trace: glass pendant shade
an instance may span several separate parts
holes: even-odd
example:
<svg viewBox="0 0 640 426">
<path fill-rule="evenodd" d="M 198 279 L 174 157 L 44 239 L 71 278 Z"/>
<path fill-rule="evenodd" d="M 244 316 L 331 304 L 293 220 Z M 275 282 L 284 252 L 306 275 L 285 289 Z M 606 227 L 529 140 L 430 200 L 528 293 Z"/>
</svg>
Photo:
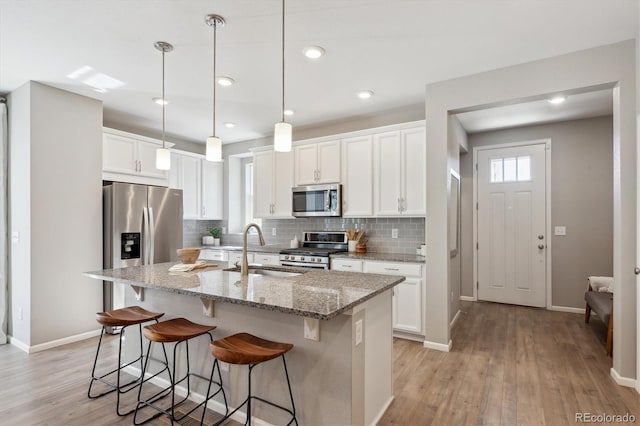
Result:
<svg viewBox="0 0 640 426">
<path fill-rule="evenodd" d="M 169 149 L 165 148 L 158 148 L 156 151 L 156 168 L 160 170 L 170 170 L 171 164 L 171 153 Z"/>
<path fill-rule="evenodd" d="M 274 133 L 274 150 L 278 152 L 290 152 L 292 148 L 292 128 L 291 124 L 284 122 L 280 122 L 275 124 Z"/>
<path fill-rule="evenodd" d="M 222 141 L 219 137 L 211 136 L 206 139 L 206 161 L 222 161 Z"/>
</svg>

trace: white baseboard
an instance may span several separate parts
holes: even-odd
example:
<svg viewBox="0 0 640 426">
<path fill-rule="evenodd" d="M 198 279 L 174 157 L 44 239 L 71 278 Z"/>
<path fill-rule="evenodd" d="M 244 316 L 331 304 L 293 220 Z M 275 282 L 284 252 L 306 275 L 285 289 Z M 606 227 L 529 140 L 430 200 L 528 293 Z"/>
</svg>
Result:
<svg viewBox="0 0 640 426">
<path fill-rule="evenodd" d="M 29 353 L 29 345 L 26 344 L 14 337 L 10 335 L 7 336 L 7 337 L 10 344 L 16 347 L 24 352 Z"/>
<path fill-rule="evenodd" d="M 84 340 L 101 335 L 102 328 L 95 330 L 55 340 L 36 345 L 30 346 L 11 336 L 9 338 L 10 343 L 20 349 L 27 353 L 34 353 L 60 346 Z"/>
<path fill-rule="evenodd" d="M 470 301 L 474 302 L 478 300 L 475 297 L 471 296 L 461 296 L 463 295 L 459 296 L 459 300 L 462 301 Z"/>
<path fill-rule="evenodd" d="M 585 309 L 583 308 L 568 307 L 560 306 L 556 306 L 552 305 L 552 306 L 548 308 L 548 310 L 555 311 L 572 313 L 583 314 L 585 313 Z"/>
<path fill-rule="evenodd" d="M 395 396 L 391 395 L 387 402 L 384 405 L 380 411 L 371 423 L 371 426 L 376 426 L 380 420 L 387 410 L 390 405 L 393 401 Z"/>
<path fill-rule="evenodd" d="M 212 398 L 207 404 L 207 409 L 211 409 L 216 412 L 224 415 L 226 407 L 221 403 Z M 148 381 L 149 382 L 162 388 L 170 386 L 170 382 L 166 379 L 157 376 Z M 246 412 L 239 410 L 231 416 L 231 419 L 242 424 L 246 424 Z M 203 402 L 206 396 L 192 391 L 188 398 L 197 404 Z M 140 372 L 140 369 L 132 366 L 127 366 L 123 370 L 135 376 L 139 376 Z M 254 423 L 258 426 L 274 426 L 269 423 L 256 417 L 252 417 L 251 422 Z M 183 386 L 176 386 L 175 391 L 178 396 L 183 397 L 187 396 L 187 389 Z M 150 377 L 151 373 L 146 373 L 145 377 Z M 229 407 L 229 411 L 231 411 L 236 407 Z M 211 391 L 214 391 L 213 386 Z"/>
<path fill-rule="evenodd" d="M 424 341 L 424 336 L 422 335 L 416 335 L 411 333 L 399 331 L 393 331 L 393 337 L 396 338 L 400 338 L 402 339 L 415 341 L 422 342 Z"/>
<path fill-rule="evenodd" d="M 636 386 L 636 379 L 629 378 L 625 377 L 623 377 L 612 367 L 610 370 L 610 374 L 611 376 L 618 385 L 628 387 L 635 388 Z"/>
<path fill-rule="evenodd" d="M 452 328 L 455 324 L 459 318 L 461 312 L 462 311 L 458 310 L 455 315 L 454 317 L 450 323 L 450 328 Z"/>
<path fill-rule="evenodd" d="M 431 349 L 438 350 L 444 352 L 450 352 L 450 351 L 452 347 L 452 340 L 449 340 L 448 344 L 444 344 L 425 340 L 423 343 L 423 347 Z"/>
</svg>

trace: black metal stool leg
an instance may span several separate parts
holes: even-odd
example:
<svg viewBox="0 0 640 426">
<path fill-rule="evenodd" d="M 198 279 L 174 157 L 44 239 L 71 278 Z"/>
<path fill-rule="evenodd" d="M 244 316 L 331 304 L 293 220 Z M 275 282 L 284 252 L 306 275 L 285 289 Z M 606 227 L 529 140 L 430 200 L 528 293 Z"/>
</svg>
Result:
<svg viewBox="0 0 640 426">
<path fill-rule="evenodd" d="M 282 358 L 283 364 L 287 381 L 288 388 L 291 400 L 293 419 L 287 424 L 289 425 L 293 422 L 295 422 L 296 426 L 298 425 L 298 424 L 295 413 L 295 406 L 289 377 L 284 354 L 283 353 Z"/>
<path fill-rule="evenodd" d="M 247 367 L 249 367 L 248 376 L 248 388 L 247 409 L 247 419 L 245 423 L 245 425 L 250 426 L 251 424 L 251 416 L 252 418 L 251 409 L 251 401 L 252 397 L 251 390 L 251 375 L 252 371 L 255 366 L 255 364 L 251 364 Z"/>
</svg>

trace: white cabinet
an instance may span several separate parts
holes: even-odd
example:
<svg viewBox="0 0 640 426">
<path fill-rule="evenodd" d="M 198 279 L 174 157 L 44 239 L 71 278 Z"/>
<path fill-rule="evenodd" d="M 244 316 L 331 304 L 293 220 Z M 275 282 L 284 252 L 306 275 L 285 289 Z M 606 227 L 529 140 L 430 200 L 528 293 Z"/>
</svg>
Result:
<svg viewBox="0 0 640 426">
<path fill-rule="evenodd" d="M 183 201 L 184 219 L 223 219 L 223 162 L 209 162 L 201 155 L 186 152 L 172 151 L 172 165 L 169 177 L 169 183 L 171 187 L 183 190 Z"/>
<path fill-rule="evenodd" d="M 339 183 L 341 179 L 341 155 L 340 140 L 331 141 L 302 145 L 294 148 L 295 158 L 295 185 L 304 185 L 330 183 Z"/>
<path fill-rule="evenodd" d="M 423 302 L 424 286 L 423 265 L 407 263 L 398 263 L 375 261 L 364 261 L 364 272 L 391 275 L 402 275 L 406 277 L 406 280 L 394 287 L 392 307 L 393 329 L 397 331 L 415 334 L 423 334 Z"/>
<path fill-rule="evenodd" d="M 339 271 L 356 272 L 363 272 L 363 261 L 361 260 L 341 258 L 331 258 L 331 270 Z"/>
<path fill-rule="evenodd" d="M 198 258 L 200 260 L 209 260 L 222 262 L 227 261 L 228 257 L 228 253 L 226 251 L 211 249 L 202 249 Z"/>
<path fill-rule="evenodd" d="M 365 217 L 373 215 L 373 182 L 372 161 L 373 145 L 371 136 L 361 136 L 342 140 L 342 150 L 343 168 L 342 172 L 343 196 L 343 217 Z"/>
<path fill-rule="evenodd" d="M 279 266 L 280 264 L 279 254 L 256 253 L 253 253 L 253 263 L 262 265 Z"/>
<path fill-rule="evenodd" d="M 231 267 L 235 267 L 237 263 L 237 265 L 241 265 L 242 261 L 242 252 L 233 251 L 228 253 L 228 266 Z M 247 261 L 249 264 L 254 263 L 254 254 L 252 253 L 247 253 Z"/>
<path fill-rule="evenodd" d="M 255 151 L 253 157 L 253 178 L 254 180 L 253 191 L 254 218 L 292 218 L 292 196 L 291 189 L 293 186 L 293 152 L 284 153 L 276 152 L 270 149 L 262 151 Z"/>
<path fill-rule="evenodd" d="M 155 168 L 156 149 L 161 147 L 161 142 L 153 139 L 120 131 L 113 129 L 103 128 L 103 162 L 102 167 L 104 180 L 111 180 L 123 182 L 168 186 L 168 173 Z"/>
<path fill-rule="evenodd" d="M 426 186 L 426 151 L 425 128 L 412 129 L 382 133 L 374 135 L 374 165 L 373 169 L 374 183 L 374 216 L 424 216 L 426 212 L 425 190 Z"/>
</svg>

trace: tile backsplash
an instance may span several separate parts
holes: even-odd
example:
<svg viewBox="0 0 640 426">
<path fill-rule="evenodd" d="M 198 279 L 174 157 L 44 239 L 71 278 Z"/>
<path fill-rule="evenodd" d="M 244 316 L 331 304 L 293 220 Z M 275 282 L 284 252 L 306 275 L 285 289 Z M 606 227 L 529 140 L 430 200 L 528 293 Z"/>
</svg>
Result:
<svg viewBox="0 0 640 426">
<path fill-rule="evenodd" d="M 403 254 L 415 254 L 415 250 L 425 241 L 425 218 L 299 218 L 297 219 L 263 219 L 262 224 L 262 229 L 267 244 L 288 245 L 295 235 L 301 241 L 303 231 L 336 230 L 356 229 L 365 231 L 365 236 L 368 240 L 367 247 L 368 252 Z M 226 221 L 184 221 L 184 246 L 200 246 L 202 235 L 208 235 L 207 230 L 209 226 L 226 228 Z M 226 245 L 242 245 L 241 234 L 223 234 L 221 244 Z M 398 229 L 398 238 L 392 238 L 392 229 Z M 249 243 L 257 243 L 257 236 L 250 236 Z M 273 237 L 273 229 L 277 231 Z"/>
</svg>

